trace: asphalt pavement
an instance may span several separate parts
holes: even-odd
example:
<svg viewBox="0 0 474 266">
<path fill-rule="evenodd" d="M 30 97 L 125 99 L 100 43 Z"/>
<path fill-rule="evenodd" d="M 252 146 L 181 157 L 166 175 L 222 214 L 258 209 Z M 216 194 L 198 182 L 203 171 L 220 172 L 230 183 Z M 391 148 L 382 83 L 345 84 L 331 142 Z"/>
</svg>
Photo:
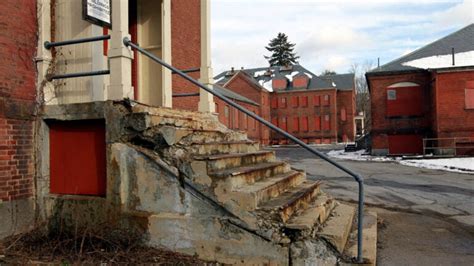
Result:
<svg viewBox="0 0 474 266">
<path fill-rule="evenodd" d="M 380 265 L 474 265 L 474 175 L 411 167 L 392 162 L 350 161 L 337 159 L 338 162 L 360 174 L 364 177 L 366 206 L 377 210 L 381 219 L 379 230 L 378 260 Z M 278 158 L 291 163 L 292 167 L 305 170 L 309 178 L 323 181 L 323 190 L 338 200 L 356 203 L 358 196 L 357 182 L 351 177 L 303 149 L 294 147 L 277 147 L 270 150 L 275 150 Z M 326 146 L 319 149 L 325 152 L 338 147 Z"/>
</svg>

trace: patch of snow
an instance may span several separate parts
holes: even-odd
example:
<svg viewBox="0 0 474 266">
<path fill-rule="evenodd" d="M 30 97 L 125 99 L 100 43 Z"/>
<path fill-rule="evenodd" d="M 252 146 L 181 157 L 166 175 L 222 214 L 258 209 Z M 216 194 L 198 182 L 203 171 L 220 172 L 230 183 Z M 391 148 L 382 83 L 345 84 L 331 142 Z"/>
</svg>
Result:
<svg viewBox="0 0 474 266">
<path fill-rule="evenodd" d="M 452 54 L 447 54 L 443 55 L 438 55 L 427 57 L 422 58 L 402 63 L 402 65 L 424 69 L 432 69 L 449 67 L 453 67 L 452 62 Z M 455 67 L 466 66 L 474 66 L 474 50 L 472 51 L 465 52 L 459 53 L 455 53 Z"/>
<path fill-rule="evenodd" d="M 224 76 L 221 77 L 213 82 L 218 83 L 221 81 L 226 77 Z"/>
<path fill-rule="evenodd" d="M 273 92 L 272 83 L 272 79 L 266 81 L 264 80 L 260 80 L 258 81 L 260 85 L 270 92 Z"/>
<path fill-rule="evenodd" d="M 466 158 L 457 158 L 435 159 L 418 159 L 402 160 L 402 157 L 395 157 L 373 156 L 366 154 L 364 150 L 353 152 L 344 152 L 344 150 L 332 150 L 326 154 L 331 157 L 340 159 L 358 161 L 392 162 L 395 162 L 403 165 L 422 168 L 447 171 L 463 173 L 470 173 L 474 174 L 474 157 Z"/>
<path fill-rule="evenodd" d="M 373 156 L 366 154 L 366 151 L 362 150 L 357 151 L 353 152 L 346 152 L 343 150 L 332 150 L 327 153 L 327 155 L 334 158 L 350 160 L 359 161 L 375 161 L 379 162 L 396 161 L 401 160 L 401 158 L 394 158 L 379 156 Z"/>
<path fill-rule="evenodd" d="M 284 76 L 291 82 L 293 81 L 294 76 L 295 76 L 300 72 L 296 71 L 294 71 L 290 74 Z"/>
<path fill-rule="evenodd" d="M 432 169 L 450 171 L 454 172 L 469 173 L 474 173 L 474 157 L 472 158 L 458 158 L 436 159 L 431 159 L 409 160 L 405 160 L 399 162 L 403 165 Z"/>
<path fill-rule="evenodd" d="M 334 82 L 332 82 L 332 86 L 335 87 L 336 87 L 336 83 Z"/>
<path fill-rule="evenodd" d="M 314 76 L 309 73 L 305 72 L 304 74 L 310 78 L 310 79 L 314 78 L 312 77 Z"/>
<path fill-rule="evenodd" d="M 262 71 L 258 71 L 254 72 L 254 78 L 256 78 L 263 75 L 268 71 L 266 70 L 260 70 Z"/>
</svg>

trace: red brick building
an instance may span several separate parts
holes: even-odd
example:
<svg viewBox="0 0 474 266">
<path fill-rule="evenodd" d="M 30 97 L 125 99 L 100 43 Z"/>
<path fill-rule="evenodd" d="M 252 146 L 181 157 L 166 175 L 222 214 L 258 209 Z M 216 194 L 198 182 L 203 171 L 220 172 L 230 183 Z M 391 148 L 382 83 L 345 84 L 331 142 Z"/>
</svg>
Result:
<svg viewBox="0 0 474 266">
<path fill-rule="evenodd" d="M 41 194 L 57 194 L 51 180 L 50 159 L 51 146 L 42 142 L 54 135 L 55 124 L 43 121 L 41 113 L 45 105 L 51 106 L 129 98 L 154 105 L 159 105 L 152 95 L 145 95 L 149 86 L 157 96 L 169 88 L 175 93 L 191 90 L 198 93 L 196 88 L 174 75 L 168 79 L 172 85 L 162 86 L 167 75 L 157 64 L 149 64 L 144 57 L 135 53 L 133 60 L 121 40 L 126 34 L 154 53 L 168 56 L 169 63 L 181 69 L 200 68 L 202 61 L 201 54 L 202 18 L 209 19 L 203 12 L 201 6 L 205 2 L 198 0 L 148 1 L 118 1 L 112 10 L 113 16 L 127 19 L 126 23 L 114 22 L 115 32 L 85 20 L 82 15 L 82 1 L 56 0 L 4 0 L 0 6 L 0 57 L 2 61 L 0 68 L 0 218 L 0 238 L 33 225 L 36 204 Z M 106 41 L 79 44 L 46 49 L 43 43 L 93 37 L 104 34 L 115 36 Z M 46 76 L 92 71 L 93 70 L 110 70 L 110 76 L 85 77 L 56 81 L 47 80 Z M 255 108 L 258 104 L 224 89 L 226 95 L 250 109 Z M 184 99 L 174 101 L 174 107 L 197 110 L 197 98 L 188 102 Z M 130 63 L 130 67 L 114 68 L 119 60 Z M 109 92 L 117 88 L 124 88 L 115 95 Z M 200 71 L 190 74 L 196 78 L 200 78 Z M 113 82 L 121 83 L 115 88 Z M 35 191 L 35 182 L 40 188 Z M 137 90 L 142 85 L 148 87 Z M 116 73 L 120 78 L 113 78 Z"/>
<path fill-rule="evenodd" d="M 396 154 L 414 154 L 433 153 L 439 155 L 447 155 L 474 154 L 474 23 L 464 28 L 398 59 L 371 71 L 366 74 L 371 95 L 372 115 L 372 153 L 377 155 Z"/>
<path fill-rule="evenodd" d="M 279 67 L 233 70 L 222 73 L 215 77 L 217 84 L 235 92 L 260 104 L 260 112 L 262 117 L 308 143 L 317 143 L 315 144 L 354 141 L 355 125 L 354 121 L 355 109 L 354 74 L 335 75 L 320 77 L 299 65 L 287 67 Z M 266 139 L 269 134 L 270 143 L 281 144 L 286 144 L 286 139 L 276 134 L 270 133 L 264 128 L 254 133 L 245 128 L 239 128 L 246 130 L 253 139 Z M 261 136 L 256 137 L 259 132 Z"/>
<path fill-rule="evenodd" d="M 0 201 L 27 199 L 33 197 L 34 179 L 34 147 L 33 143 L 35 114 L 37 113 L 36 98 L 36 79 L 35 58 L 37 43 L 36 1 L 28 0 L 4 0 L 0 6 L 0 57 L 3 61 L 0 65 Z"/>
</svg>

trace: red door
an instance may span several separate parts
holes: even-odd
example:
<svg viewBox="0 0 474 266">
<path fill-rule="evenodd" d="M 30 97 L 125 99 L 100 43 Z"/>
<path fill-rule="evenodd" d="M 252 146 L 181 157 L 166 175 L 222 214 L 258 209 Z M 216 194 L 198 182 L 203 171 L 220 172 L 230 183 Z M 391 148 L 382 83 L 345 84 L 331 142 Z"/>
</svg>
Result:
<svg viewBox="0 0 474 266">
<path fill-rule="evenodd" d="M 85 120 L 78 121 L 54 122 L 50 124 L 50 192 L 54 194 L 86 195 L 101 196 L 105 196 L 106 190 L 106 157 L 105 128 L 104 121 L 100 120 Z"/>
<path fill-rule="evenodd" d="M 138 11 L 137 0 L 129 0 L 129 32 L 131 36 L 131 41 L 134 43 L 138 43 L 138 29 L 137 25 L 138 21 Z M 139 59 L 137 50 L 133 50 L 134 58 L 132 61 L 132 68 L 131 73 L 132 85 L 134 89 L 134 100 L 138 100 L 138 61 Z"/>
<path fill-rule="evenodd" d="M 388 135 L 389 149 L 389 154 L 393 155 L 412 154 L 423 154 L 423 145 L 422 136 L 413 134 L 413 135 Z"/>
</svg>

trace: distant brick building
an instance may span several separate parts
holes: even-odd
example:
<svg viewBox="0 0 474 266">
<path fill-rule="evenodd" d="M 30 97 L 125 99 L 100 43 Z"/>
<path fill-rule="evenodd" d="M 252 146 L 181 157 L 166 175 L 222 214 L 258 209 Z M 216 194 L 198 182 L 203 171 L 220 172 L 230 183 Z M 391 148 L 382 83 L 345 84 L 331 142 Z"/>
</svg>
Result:
<svg viewBox="0 0 474 266">
<path fill-rule="evenodd" d="M 420 154 L 427 153 L 456 155 L 463 154 L 474 154 L 474 23 L 462 29 L 409 54 L 371 71 L 366 74 L 371 95 L 372 115 L 372 154 Z"/>
<path fill-rule="evenodd" d="M 259 111 L 262 117 L 308 143 L 317 143 L 315 144 L 354 141 L 355 133 L 355 125 L 354 121 L 355 107 L 354 74 L 335 75 L 320 77 L 299 65 L 287 67 L 279 67 L 233 70 L 222 73 L 215 77 L 217 84 L 235 92 L 258 103 L 260 107 Z M 239 128 L 247 131 L 252 138 L 262 140 L 270 139 L 270 143 L 281 144 L 287 143 L 284 138 L 276 134 L 270 133 L 264 127 L 255 133 L 244 127 Z"/>
</svg>

